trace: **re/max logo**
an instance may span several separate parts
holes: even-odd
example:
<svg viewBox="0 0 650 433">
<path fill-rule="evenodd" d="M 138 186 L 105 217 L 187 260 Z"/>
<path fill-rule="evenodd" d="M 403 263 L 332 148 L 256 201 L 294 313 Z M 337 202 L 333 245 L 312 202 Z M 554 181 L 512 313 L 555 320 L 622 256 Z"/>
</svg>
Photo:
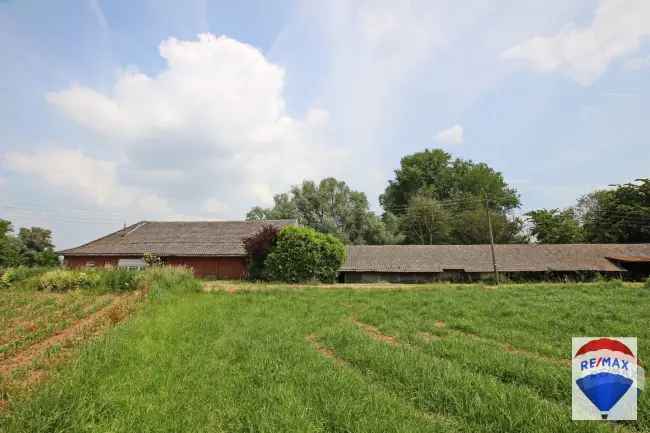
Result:
<svg viewBox="0 0 650 433">
<path fill-rule="evenodd" d="M 587 369 L 599 367 L 605 367 L 620 368 L 628 371 L 629 360 L 607 357 L 599 357 L 597 358 L 589 358 L 591 359 L 581 361 L 580 366 L 580 371 Z"/>
</svg>

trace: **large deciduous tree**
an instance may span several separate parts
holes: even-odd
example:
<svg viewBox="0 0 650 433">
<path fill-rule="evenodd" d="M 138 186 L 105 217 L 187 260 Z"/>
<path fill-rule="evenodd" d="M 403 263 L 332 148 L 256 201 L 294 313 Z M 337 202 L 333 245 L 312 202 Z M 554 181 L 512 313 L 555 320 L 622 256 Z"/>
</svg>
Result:
<svg viewBox="0 0 650 433">
<path fill-rule="evenodd" d="M 293 218 L 298 220 L 299 224 L 310 227 L 320 232 L 335 235 L 346 243 L 359 244 L 376 244 L 387 243 L 393 240 L 390 233 L 387 233 L 384 222 L 369 210 L 369 204 L 366 195 L 362 192 L 352 190 L 345 182 L 332 178 L 326 178 L 317 183 L 307 180 L 302 183 L 291 188 L 290 192 L 276 195 L 274 199 L 274 207 L 265 209 L 260 207 L 254 207 L 246 216 L 248 220 L 275 219 Z"/>
<path fill-rule="evenodd" d="M 547 243 L 551 244 L 566 243 L 576 243 L 584 241 L 583 229 L 577 217 L 577 211 L 573 208 L 569 208 L 564 210 L 554 209 L 541 209 L 529 212 L 526 214 L 531 225 L 530 232 L 539 243 Z"/>
<path fill-rule="evenodd" d="M 490 242 L 486 208 L 489 207 L 496 241 L 504 243 L 524 242 L 528 239 L 522 232 L 523 221 L 509 213 L 520 204 L 519 197 L 515 189 L 508 186 L 501 174 L 485 164 L 457 158 L 440 149 L 427 150 L 403 157 L 399 169 L 395 170 L 395 179 L 389 181 L 389 185 L 380 197 L 380 202 L 385 211 L 384 218 L 396 218 L 405 243 L 417 244 L 421 243 L 430 244 L 452 243 L 469 244 Z"/>
</svg>

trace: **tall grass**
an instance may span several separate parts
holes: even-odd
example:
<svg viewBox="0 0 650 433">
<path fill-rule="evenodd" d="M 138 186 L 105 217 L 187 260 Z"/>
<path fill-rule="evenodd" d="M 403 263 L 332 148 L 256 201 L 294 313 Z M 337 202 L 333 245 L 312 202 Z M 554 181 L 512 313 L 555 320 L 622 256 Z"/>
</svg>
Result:
<svg viewBox="0 0 650 433">
<path fill-rule="evenodd" d="M 193 272 L 190 268 L 185 267 L 157 266 L 148 268 L 140 273 L 138 277 L 138 287 L 148 293 L 150 299 L 161 299 L 167 296 L 201 291 L 202 285 L 201 281 L 194 277 Z"/>
<path fill-rule="evenodd" d="M 543 432 L 650 432 L 650 399 L 643 393 L 639 405 L 640 422 L 613 427 L 606 423 L 577 423 L 570 421 L 570 375 L 571 337 L 577 335 L 630 335 L 639 337 L 640 354 L 649 352 L 650 330 L 647 325 L 647 292 L 627 285 L 621 288 L 588 284 L 503 286 L 495 288 L 448 285 L 410 290 L 337 290 L 316 288 L 297 291 L 287 287 L 263 291 L 194 293 L 201 286 L 186 269 L 153 268 L 143 272 L 142 283 L 154 299 L 173 299 L 173 302 L 153 302 L 138 315 L 83 352 L 78 360 L 30 397 L 13 403 L 9 412 L 0 415 L 0 432 L 220 432 Z M 396 337 L 394 346 L 374 339 L 352 320 L 375 326 L 379 332 Z M 320 352 L 313 339 L 329 352 Z M 422 333 L 436 338 L 422 340 Z"/>
</svg>

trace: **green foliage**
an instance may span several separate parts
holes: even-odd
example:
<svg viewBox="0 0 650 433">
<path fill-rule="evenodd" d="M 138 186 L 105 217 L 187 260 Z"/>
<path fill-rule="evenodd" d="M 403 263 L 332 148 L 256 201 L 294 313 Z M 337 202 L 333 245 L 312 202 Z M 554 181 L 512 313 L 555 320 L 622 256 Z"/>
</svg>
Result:
<svg viewBox="0 0 650 433">
<path fill-rule="evenodd" d="M 538 242 L 547 244 L 570 243 L 578 243 L 584 240 L 583 230 L 577 219 L 575 209 L 571 208 L 560 211 L 559 209 L 542 209 L 529 212 L 526 215 L 532 225 L 531 234 L 536 238 Z"/>
<path fill-rule="evenodd" d="M 243 240 L 244 247 L 248 256 L 248 278 L 252 280 L 258 280 L 263 278 L 264 264 L 266 258 L 275 244 L 279 229 L 271 224 L 267 224 L 255 234 Z"/>
<path fill-rule="evenodd" d="M 63 292 L 71 290 L 86 289 L 91 289 L 109 292 L 120 292 L 134 290 L 138 288 L 140 275 L 140 271 L 121 268 L 87 268 L 82 270 L 74 269 L 57 269 L 47 272 L 40 276 L 39 281 L 39 289 L 53 292 Z"/>
<path fill-rule="evenodd" d="M 105 290 L 112 292 L 118 292 L 135 290 L 138 285 L 138 278 L 140 278 L 140 273 L 138 270 L 122 268 L 112 268 L 108 269 L 101 269 L 90 271 L 96 273 L 97 278 L 93 285 L 95 287 L 100 287 Z"/>
<path fill-rule="evenodd" d="M 401 227 L 402 231 L 405 235 L 405 243 L 410 244 L 442 244 L 449 241 L 452 228 L 452 217 L 449 211 L 440 205 L 435 199 L 423 194 L 417 194 L 410 199 L 408 209 L 401 219 Z"/>
<path fill-rule="evenodd" d="M 265 209 L 258 207 L 253 208 L 247 215 L 247 220 L 278 219 L 297 219 L 300 224 L 314 229 L 320 232 L 334 235 L 346 243 L 359 244 L 379 244 L 391 242 L 391 234 L 387 232 L 382 220 L 369 210 L 369 205 L 366 195 L 362 192 L 351 190 L 345 182 L 332 178 L 325 178 L 318 184 L 312 181 L 305 181 L 300 185 L 292 187 L 290 193 L 277 194 L 274 198 L 275 204 L 273 208 Z"/>
<path fill-rule="evenodd" d="M 395 179 L 391 181 L 379 200 L 385 211 L 384 215 L 399 219 L 399 227 L 404 236 L 404 243 L 411 244 L 472 244 L 489 242 L 489 235 L 485 205 L 485 197 L 489 197 L 490 211 L 494 229 L 495 241 L 506 243 L 524 242 L 528 240 L 522 233 L 523 222 L 519 218 L 510 216 L 510 211 L 520 205 L 518 193 L 506 184 L 502 175 L 483 163 L 475 163 L 469 160 L 453 159 L 451 155 L 439 149 L 428 150 L 403 157 L 400 168 L 395 171 Z"/>
<path fill-rule="evenodd" d="M 453 222 L 452 243 L 463 244 L 484 244 L 490 242 L 489 229 L 486 210 L 479 206 L 479 207 L 460 210 L 453 215 Z M 529 239 L 523 228 L 523 222 L 521 218 L 515 217 L 508 214 L 501 210 L 490 209 L 489 212 L 493 230 L 493 234 L 495 243 L 527 243 Z"/>
<path fill-rule="evenodd" d="M 613 189 L 596 191 L 580 199 L 578 207 L 586 241 L 597 243 L 607 243 L 611 242 L 626 243 L 637 243 L 650 242 L 650 179 L 640 179 L 633 183 L 618 185 Z"/>
<path fill-rule="evenodd" d="M 3 288 L 22 286 L 29 280 L 36 279 L 45 273 L 53 269 L 50 267 L 35 267 L 19 266 L 17 267 L 11 267 L 5 269 L 0 277 L 0 289 Z"/>
<path fill-rule="evenodd" d="M 50 230 L 38 227 L 26 228 L 21 228 L 17 236 L 12 235 L 13 229 L 12 225 L 9 221 L 0 219 L 0 267 L 4 267 L 24 265 L 29 266 L 54 266 L 58 265 L 58 258 L 53 249 L 53 245 L 51 239 L 52 234 Z"/>
<path fill-rule="evenodd" d="M 40 277 L 39 282 L 40 289 L 51 292 L 63 292 L 71 290 L 77 290 L 83 288 L 90 288 L 93 284 L 93 280 L 87 273 L 80 271 L 60 269 L 47 272 Z"/>
<path fill-rule="evenodd" d="M 194 292 L 198 292 L 202 289 L 202 285 L 201 281 L 194 277 L 193 271 L 189 268 L 180 266 L 161 266 L 157 267 L 151 267 L 139 272 L 137 283 L 138 287 L 146 292 L 151 299 L 159 300 L 169 295 Z"/>
<path fill-rule="evenodd" d="M 576 206 L 563 211 L 540 209 L 527 214 L 533 226 L 531 232 L 541 243 L 564 243 L 579 242 L 602 243 L 639 243 L 650 242 L 650 179 L 640 179 L 635 182 L 616 186 L 612 189 L 595 191 L 580 198 Z"/>
<path fill-rule="evenodd" d="M 333 282 L 339 269 L 345 258 L 345 248 L 342 242 L 333 236 L 324 234 L 307 227 L 299 227 L 289 226 L 282 229 L 279 233 L 275 244 L 265 261 L 265 274 L 268 279 L 277 281 L 296 282 L 312 281 Z"/>
<path fill-rule="evenodd" d="M 650 277 L 648 277 L 645 282 L 644 284 L 644 288 L 649 289 L 650 289 Z"/>
<path fill-rule="evenodd" d="M 450 154 L 440 149 L 427 150 L 405 156 L 401 160 L 399 169 L 395 170 L 395 179 L 389 181 L 389 185 L 380 197 L 380 201 L 385 211 L 400 215 L 405 213 L 412 198 L 419 194 L 424 194 L 436 200 L 442 201 L 479 198 L 487 194 L 498 209 L 512 209 L 518 207 L 520 203 L 517 191 L 508 186 L 503 178 L 502 174 L 492 169 L 484 163 L 475 163 L 471 160 L 453 159 Z"/>
</svg>

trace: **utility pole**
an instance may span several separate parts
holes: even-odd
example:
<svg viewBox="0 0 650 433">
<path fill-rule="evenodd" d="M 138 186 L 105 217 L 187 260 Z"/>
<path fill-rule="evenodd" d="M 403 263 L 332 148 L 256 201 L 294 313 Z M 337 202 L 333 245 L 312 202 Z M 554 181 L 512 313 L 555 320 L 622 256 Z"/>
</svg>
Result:
<svg viewBox="0 0 650 433">
<path fill-rule="evenodd" d="M 487 219 L 488 223 L 490 240 L 491 253 L 493 268 L 495 279 L 497 286 L 500 282 L 500 280 L 496 262 L 494 241 L 493 230 L 491 221 L 491 217 L 489 211 L 489 202 L 487 194 L 485 194 L 485 206 Z"/>
</svg>

